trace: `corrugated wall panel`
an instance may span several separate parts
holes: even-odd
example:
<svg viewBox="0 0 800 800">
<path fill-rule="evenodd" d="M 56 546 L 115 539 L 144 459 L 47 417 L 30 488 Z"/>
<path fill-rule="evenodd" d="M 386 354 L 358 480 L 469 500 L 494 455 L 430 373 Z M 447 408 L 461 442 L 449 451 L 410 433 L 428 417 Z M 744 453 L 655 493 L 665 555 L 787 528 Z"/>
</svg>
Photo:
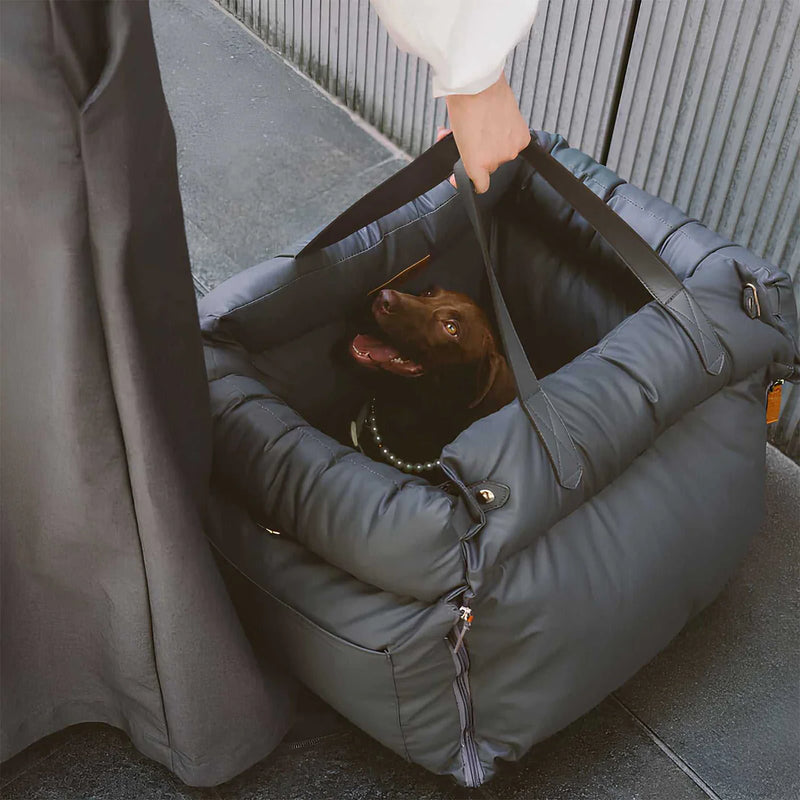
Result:
<svg viewBox="0 0 800 800">
<path fill-rule="evenodd" d="M 506 69 L 512 87 L 519 98 L 521 110 L 531 127 L 560 132 L 574 145 L 597 158 L 603 155 L 613 116 L 613 99 L 618 75 L 624 64 L 626 34 L 632 17 L 633 0 L 553 0 L 541 4 L 534 24 L 528 36 L 509 57 Z"/>
<path fill-rule="evenodd" d="M 678 206 L 711 227 L 797 275 L 800 228 L 800 191 L 798 187 L 798 153 L 800 149 L 800 2 L 796 0 L 670 0 L 643 0 L 639 11 L 609 154 L 609 165 L 632 182 Z"/>
<path fill-rule="evenodd" d="M 431 73 L 427 64 L 398 51 L 366 0 L 219 0 L 220 4 L 233 13 L 261 37 L 409 153 L 418 154 L 433 142 L 438 127 L 446 123 L 446 105 L 431 98 Z M 624 59 L 626 34 L 635 0 L 553 0 L 542 4 L 532 30 L 508 58 L 508 75 L 531 127 L 561 131 L 571 143 L 599 158 L 603 154 L 610 133 L 615 85 Z"/>
</svg>

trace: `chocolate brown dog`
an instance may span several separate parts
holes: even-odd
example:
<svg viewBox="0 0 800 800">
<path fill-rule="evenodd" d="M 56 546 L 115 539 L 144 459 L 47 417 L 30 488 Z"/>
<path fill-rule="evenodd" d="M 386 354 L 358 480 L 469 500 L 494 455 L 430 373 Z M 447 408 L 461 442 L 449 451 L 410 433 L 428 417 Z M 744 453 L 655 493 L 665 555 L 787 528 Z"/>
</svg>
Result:
<svg viewBox="0 0 800 800">
<path fill-rule="evenodd" d="M 513 377 L 487 317 L 478 305 L 468 296 L 436 287 L 416 296 L 386 289 L 377 294 L 372 306 L 372 315 L 377 325 L 379 335 L 359 334 L 351 343 L 351 355 L 360 364 L 375 371 L 375 398 L 358 437 L 359 445 L 370 455 L 392 463 L 407 472 L 422 473 L 436 471 L 441 448 L 477 419 L 500 409 L 515 397 Z"/>
</svg>

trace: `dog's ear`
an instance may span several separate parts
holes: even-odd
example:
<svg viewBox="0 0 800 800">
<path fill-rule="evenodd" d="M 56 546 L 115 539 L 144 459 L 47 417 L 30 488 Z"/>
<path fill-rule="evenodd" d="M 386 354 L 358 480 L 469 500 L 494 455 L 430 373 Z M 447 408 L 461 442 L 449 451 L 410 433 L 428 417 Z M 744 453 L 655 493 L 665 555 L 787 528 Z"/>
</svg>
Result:
<svg viewBox="0 0 800 800">
<path fill-rule="evenodd" d="M 477 372 L 477 390 L 475 399 L 469 404 L 469 408 L 475 408 L 486 398 L 496 380 L 502 365 L 502 358 L 494 348 L 488 348 L 486 354 L 480 363 Z"/>
</svg>

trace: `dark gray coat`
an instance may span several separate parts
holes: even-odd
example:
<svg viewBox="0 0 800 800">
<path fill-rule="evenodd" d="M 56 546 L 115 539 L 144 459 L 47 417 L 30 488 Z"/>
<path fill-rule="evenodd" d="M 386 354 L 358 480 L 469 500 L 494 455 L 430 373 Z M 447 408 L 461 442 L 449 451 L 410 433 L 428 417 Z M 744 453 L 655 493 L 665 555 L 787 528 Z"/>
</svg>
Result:
<svg viewBox="0 0 800 800">
<path fill-rule="evenodd" d="M 1 480 L 2 484 L 2 751 L 3 760 L 42 736 L 74 723 L 99 720 L 125 729 L 139 749 L 194 785 L 215 784 L 238 773 L 269 752 L 289 724 L 287 696 L 282 683 L 263 675 L 243 634 L 203 535 L 211 456 L 211 432 L 208 397 L 178 189 L 173 132 L 162 93 L 146 2 L 61 3 L 30 0 L 0 3 L 2 128 L 2 310 Z"/>
</svg>

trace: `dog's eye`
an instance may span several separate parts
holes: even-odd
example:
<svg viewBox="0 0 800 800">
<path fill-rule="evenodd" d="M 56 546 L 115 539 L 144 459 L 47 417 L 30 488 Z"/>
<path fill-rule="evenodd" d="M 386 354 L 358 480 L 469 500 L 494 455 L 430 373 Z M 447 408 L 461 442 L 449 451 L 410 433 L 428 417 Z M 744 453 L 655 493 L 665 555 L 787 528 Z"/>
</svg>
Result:
<svg viewBox="0 0 800 800">
<path fill-rule="evenodd" d="M 436 291 L 436 287 L 435 286 L 431 286 L 426 289 L 426 290 L 422 292 L 422 296 L 427 297 L 433 296 L 434 295 Z"/>
<path fill-rule="evenodd" d="M 443 324 L 446 331 L 449 335 L 453 336 L 457 336 L 459 332 L 458 326 L 455 322 L 451 321 L 447 321 L 443 323 Z"/>
</svg>

